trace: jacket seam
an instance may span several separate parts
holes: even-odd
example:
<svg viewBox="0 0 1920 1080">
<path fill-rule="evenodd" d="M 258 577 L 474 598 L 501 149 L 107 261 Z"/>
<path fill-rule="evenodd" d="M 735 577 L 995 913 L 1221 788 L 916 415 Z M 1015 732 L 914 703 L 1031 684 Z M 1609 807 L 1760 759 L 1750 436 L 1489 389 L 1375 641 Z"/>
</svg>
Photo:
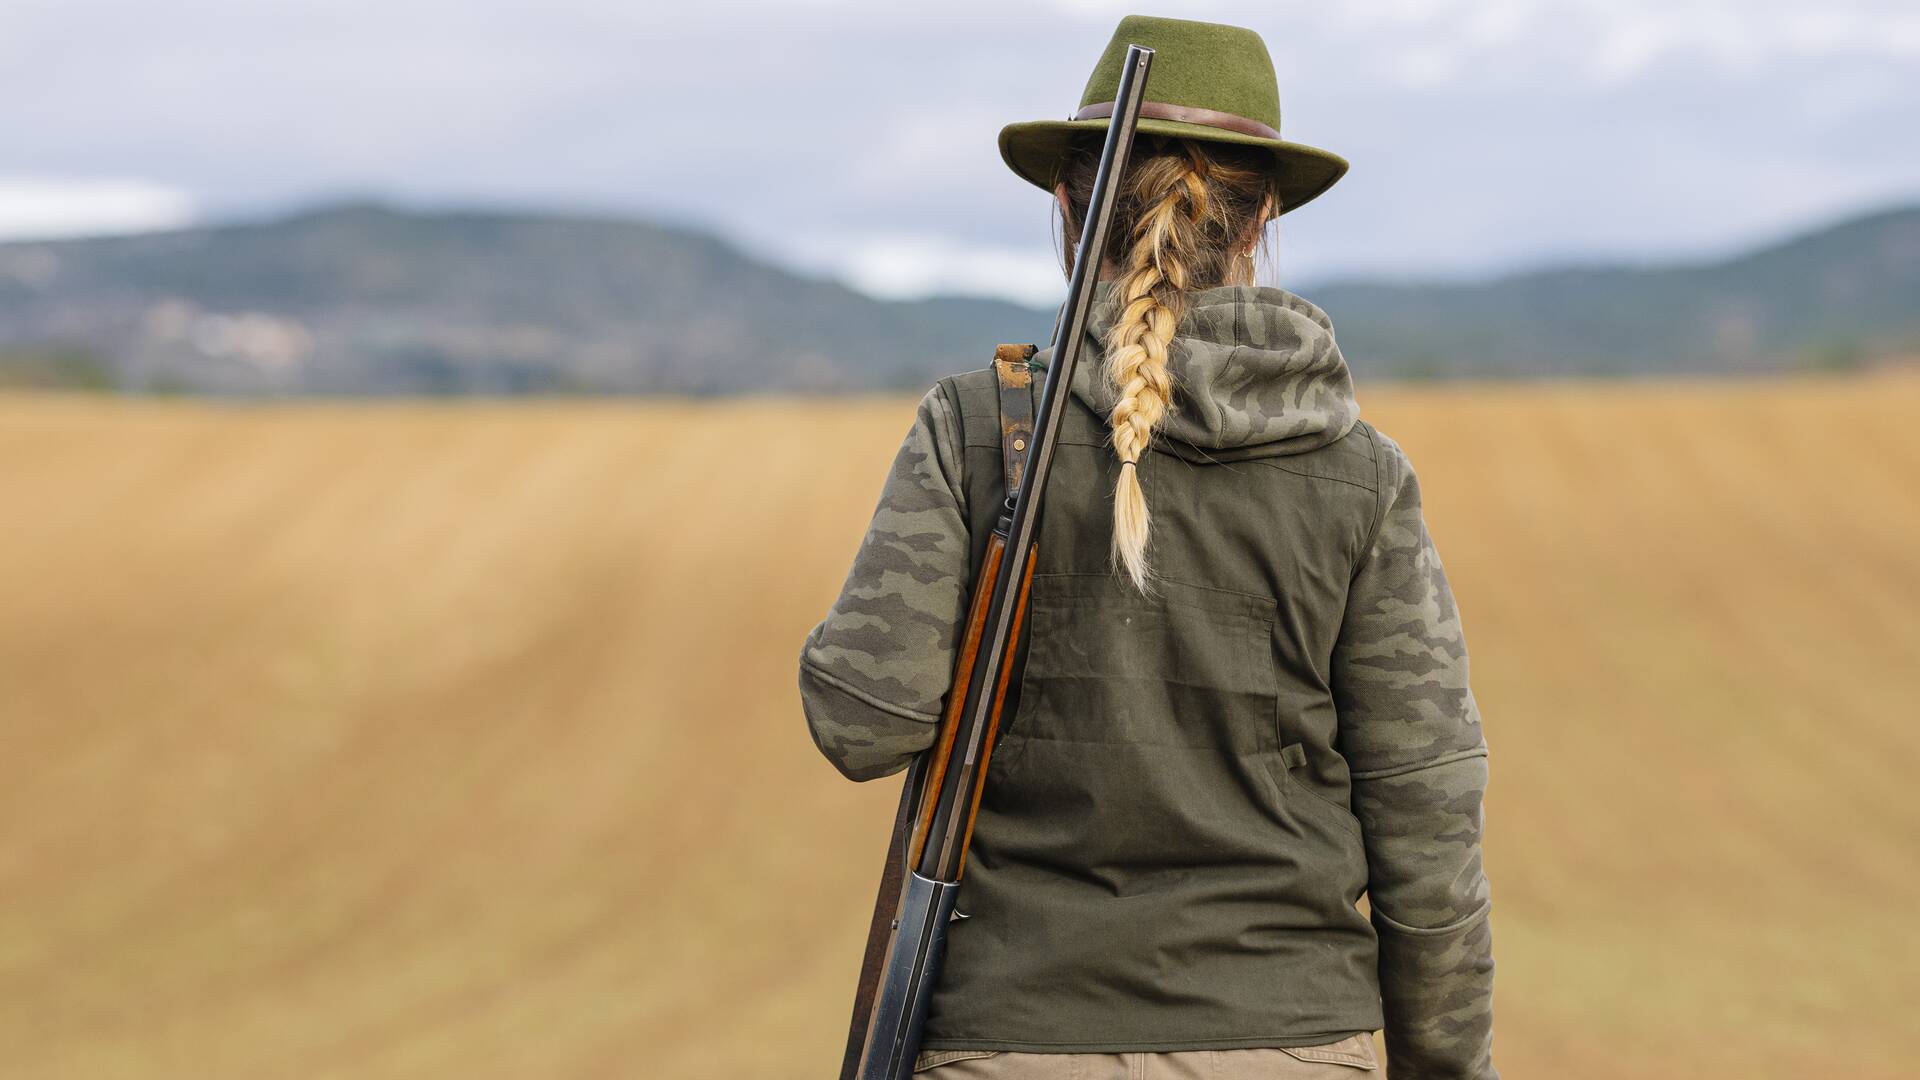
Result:
<svg viewBox="0 0 1920 1080">
<path fill-rule="evenodd" d="M 1260 465 L 1290 474 L 1308 478 L 1350 485 L 1376 495 L 1377 504 L 1379 491 L 1378 484 L 1370 485 L 1354 480 L 1293 468 L 1288 468 L 1268 459 L 1247 459 L 1248 463 Z"/>
<path fill-rule="evenodd" d="M 1366 424 L 1370 452 L 1374 469 L 1376 506 L 1373 519 L 1349 581 L 1357 578 L 1361 570 L 1369 560 L 1381 529 L 1389 502 L 1382 472 L 1382 455 L 1375 428 L 1370 424 Z"/>
<path fill-rule="evenodd" d="M 1170 577 L 1156 577 L 1154 581 L 1212 593 L 1254 600 L 1270 608 L 1277 603 L 1276 598 L 1271 595 L 1218 586 L 1214 586 Z M 1094 571 L 1036 571 L 1034 577 L 1090 579 L 1108 579 L 1113 576 L 1109 573 Z"/>
<path fill-rule="evenodd" d="M 1482 901 L 1472 913 L 1453 922 L 1436 927 L 1417 927 L 1394 920 L 1376 907 L 1372 911 L 1373 918 L 1390 929 L 1405 936 L 1430 937 L 1453 934 L 1468 928 L 1487 917 L 1491 908 L 1491 898 Z"/>
<path fill-rule="evenodd" d="M 965 477 L 966 442 L 964 417 L 952 376 L 939 381 L 936 385 L 947 407 L 945 411 L 947 420 L 961 427 L 957 432 L 947 423 L 942 424 L 942 431 L 936 433 L 936 443 L 940 452 L 942 477 L 960 510 L 963 524 L 970 520 Z M 951 461 L 947 452 L 950 446 L 956 452 Z"/>
<path fill-rule="evenodd" d="M 1400 776 L 1442 766 L 1463 760 L 1487 756 L 1487 747 L 1481 746 L 1453 752 L 1414 763 L 1371 770 L 1351 771 L 1350 776 L 1351 781 L 1365 781 Z"/>
<path fill-rule="evenodd" d="M 901 718 L 929 724 L 937 723 L 940 719 L 939 715 L 923 713 L 890 703 L 856 687 L 847 681 L 826 671 L 810 659 L 802 657 L 802 666 L 823 683 L 860 702 L 885 713 Z"/>
</svg>

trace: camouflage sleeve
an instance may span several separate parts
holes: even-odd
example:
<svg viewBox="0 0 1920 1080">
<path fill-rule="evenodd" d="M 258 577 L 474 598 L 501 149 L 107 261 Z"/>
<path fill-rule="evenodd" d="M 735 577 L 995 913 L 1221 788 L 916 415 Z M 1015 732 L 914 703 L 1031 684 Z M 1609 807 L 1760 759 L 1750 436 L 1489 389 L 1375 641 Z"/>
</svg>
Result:
<svg viewBox="0 0 1920 1080">
<path fill-rule="evenodd" d="M 962 626 L 969 567 L 969 543 L 960 475 L 961 443 L 957 411 L 942 386 L 937 385 L 922 399 L 915 419 L 895 457 L 869 527 L 834 606 L 807 637 L 800 657 L 799 686 L 805 715 L 818 748 L 850 779 L 870 780 L 899 771 L 933 741 Z"/>
<path fill-rule="evenodd" d="M 1468 678 L 1468 663 L 1461 622 L 1436 550 L 1424 524 L 1417 478 L 1399 446 L 1375 431 L 1383 506 L 1371 541 L 1352 584 L 1332 667 L 1342 750 L 1352 770 L 1354 810 L 1363 827 L 1369 868 L 1369 902 L 1380 945 L 1379 967 L 1389 1076 L 1395 1080 L 1498 1077 L 1491 1059 L 1492 960 L 1489 886 L 1481 866 L 1482 807 L 1487 752 Z"/>
</svg>

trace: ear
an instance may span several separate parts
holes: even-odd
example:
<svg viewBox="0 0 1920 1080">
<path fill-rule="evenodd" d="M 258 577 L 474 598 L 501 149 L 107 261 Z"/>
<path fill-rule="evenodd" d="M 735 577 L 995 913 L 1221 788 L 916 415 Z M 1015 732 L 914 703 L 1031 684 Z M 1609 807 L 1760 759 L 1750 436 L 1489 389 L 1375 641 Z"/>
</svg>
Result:
<svg viewBox="0 0 1920 1080">
<path fill-rule="evenodd" d="M 1054 192 L 1062 214 L 1071 217 L 1066 184 L 1062 181 L 1055 186 Z"/>
</svg>

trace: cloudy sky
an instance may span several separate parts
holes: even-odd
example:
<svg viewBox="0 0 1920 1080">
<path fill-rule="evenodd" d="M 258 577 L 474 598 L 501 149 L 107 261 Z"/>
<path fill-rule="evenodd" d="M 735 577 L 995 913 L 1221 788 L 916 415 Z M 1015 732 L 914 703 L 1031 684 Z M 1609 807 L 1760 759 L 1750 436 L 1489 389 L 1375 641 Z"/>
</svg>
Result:
<svg viewBox="0 0 1920 1080">
<path fill-rule="evenodd" d="M 1348 156 L 1353 170 L 1334 190 L 1282 223 L 1269 279 L 1292 285 L 1354 274 L 1471 275 L 1565 260 L 1712 256 L 1866 209 L 1920 199 L 1920 5 L 1910 0 L 1374 0 L 1160 5 L 1072 0 L 925 5 L 848 0 L 652 4 L 643 0 L 7 0 L 0 8 L 0 238 L 121 231 L 265 214 L 324 198 L 373 195 L 426 205 L 517 205 L 636 214 L 708 227 L 765 256 L 890 295 L 963 290 L 1046 300 L 1061 292 L 1047 198 L 1004 170 L 994 140 L 1004 122 L 1066 115 L 1119 15 L 1136 10 L 1252 26 L 1265 37 L 1279 68 L 1286 135 Z"/>
</svg>

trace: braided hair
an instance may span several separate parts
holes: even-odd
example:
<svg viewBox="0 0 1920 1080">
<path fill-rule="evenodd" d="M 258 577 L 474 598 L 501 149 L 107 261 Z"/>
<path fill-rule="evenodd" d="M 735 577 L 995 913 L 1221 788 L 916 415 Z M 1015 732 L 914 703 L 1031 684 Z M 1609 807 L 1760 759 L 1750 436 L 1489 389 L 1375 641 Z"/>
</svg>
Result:
<svg viewBox="0 0 1920 1080">
<path fill-rule="evenodd" d="M 1184 314 L 1187 292 L 1224 284 L 1254 284 L 1253 259 L 1246 239 L 1261 226 L 1267 209 L 1281 205 L 1268 160 L 1262 153 L 1177 138 L 1141 137 L 1122 178 L 1104 259 L 1119 269 L 1114 294 L 1120 310 L 1104 339 L 1106 375 L 1119 394 L 1108 417 L 1111 448 L 1121 463 L 1114 498 L 1111 562 L 1144 594 L 1152 578 L 1146 557 L 1151 518 L 1139 476 L 1141 459 L 1172 406 L 1175 389 L 1169 367 L 1169 346 Z M 1090 199 L 1099 145 L 1086 141 L 1071 149 L 1060 176 L 1066 190 L 1064 251 L 1068 274 Z"/>
</svg>

